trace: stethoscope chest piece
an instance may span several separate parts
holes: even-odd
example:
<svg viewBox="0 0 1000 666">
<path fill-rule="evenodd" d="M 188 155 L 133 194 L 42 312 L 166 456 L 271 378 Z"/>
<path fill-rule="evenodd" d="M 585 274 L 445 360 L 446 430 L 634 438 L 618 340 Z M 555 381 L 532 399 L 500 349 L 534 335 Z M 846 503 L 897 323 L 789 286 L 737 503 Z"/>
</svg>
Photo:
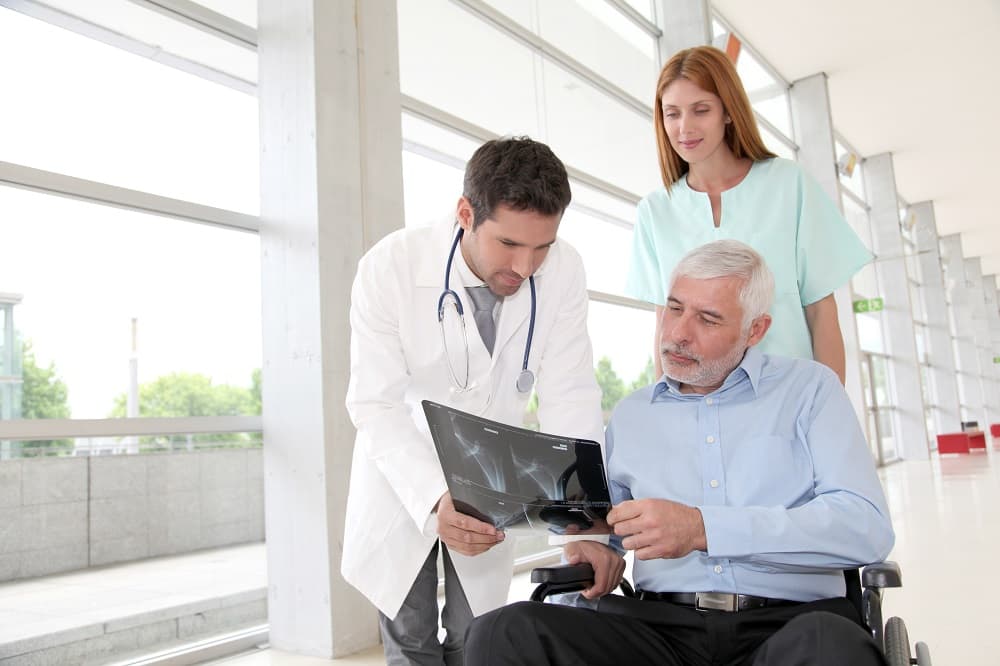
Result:
<svg viewBox="0 0 1000 666">
<path fill-rule="evenodd" d="M 516 381 L 516 388 L 519 393 L 529 393 L 532 389 L 534 385 L 535 379 L 534 373 L 530 370 L 525 368 L 520 372 Z"/>
</svg>

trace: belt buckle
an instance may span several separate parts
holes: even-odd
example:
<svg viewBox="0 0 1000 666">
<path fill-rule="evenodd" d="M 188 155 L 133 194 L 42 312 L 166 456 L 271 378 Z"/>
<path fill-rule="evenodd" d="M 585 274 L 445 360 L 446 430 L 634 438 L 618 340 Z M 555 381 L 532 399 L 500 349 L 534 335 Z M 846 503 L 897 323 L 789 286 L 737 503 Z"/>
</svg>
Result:
<svg viewBox="0 0 1000 666">
<path fill-rule="evenodd" d="M 695 607 L 699 610 L 718 610 L 730 612 L 734 612 L 738 610 L 738 595 L 729 593 L 707 592 L 697 592 Z"/>
</svg>

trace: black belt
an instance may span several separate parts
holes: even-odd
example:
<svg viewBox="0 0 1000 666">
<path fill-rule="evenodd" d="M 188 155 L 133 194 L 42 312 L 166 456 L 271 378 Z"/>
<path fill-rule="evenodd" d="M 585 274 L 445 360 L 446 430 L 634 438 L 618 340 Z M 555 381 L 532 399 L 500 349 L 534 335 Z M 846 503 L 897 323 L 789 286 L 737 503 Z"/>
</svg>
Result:
<svg viewBox="0 0 1000 666">
<path fill-rule="evenodd" d="M 658 592 L 640 591 L 636 594 L 641 600 L 663 601 L 694 608 L 698 610 L 718 610 L 732 612 L 763 608 L 796 605 L 802 602 L 740 594 L 709 592 L 689 592 L 685 593 L 671 592 Z"/>
</svg>

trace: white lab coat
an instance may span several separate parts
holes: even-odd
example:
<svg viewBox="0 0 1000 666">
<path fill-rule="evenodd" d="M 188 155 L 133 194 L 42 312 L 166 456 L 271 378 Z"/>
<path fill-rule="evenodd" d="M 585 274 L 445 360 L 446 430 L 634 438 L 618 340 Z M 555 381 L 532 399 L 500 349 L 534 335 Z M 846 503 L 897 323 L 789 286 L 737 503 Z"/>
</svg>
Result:
<svg viewBox="0 0 1000 666">
<path fill-rule="evenodd" d="M 522 365 L 531 303 L 528 281 L 502 304 L 492 359 L 481 340 L 458 271 L 452 268 L 451 285 L 463 301 L 470 349 L 470 376 L 479 386 L 466 393 L 453 392 L 437 316 L 437 302 L 443 288 L 445 265 L 456 227 L 452 222 L 394 232 L 381 241 L 361 259 L 351 293 L 351 375 L 346 404 L 357 430 L 343 544 L 342 574 L 387 616 L 394 618 L 436 538 L 436 517 L 431 511 L 447 487 L 419 401 L 427 399 L 514 425 L 521 425 L 529 396 L 514 390 Z M 600 391 L 594 376 L 592 350 L 587 331 L 587 297 L 583 265 L 577 251 L 559 239 L 535 275 L 537 294 L 536 323 L 528 366 L 535 372 L 541 430 L 603 442 Z M 454 564 L 474 615 L 479 615 L 506 603 L 512 570 L 514 538 L 510 538 L 475 558 L 452 553 Z M 455 254 L 455 264 L 463 261 L 460 249 Z"/>
</svg>

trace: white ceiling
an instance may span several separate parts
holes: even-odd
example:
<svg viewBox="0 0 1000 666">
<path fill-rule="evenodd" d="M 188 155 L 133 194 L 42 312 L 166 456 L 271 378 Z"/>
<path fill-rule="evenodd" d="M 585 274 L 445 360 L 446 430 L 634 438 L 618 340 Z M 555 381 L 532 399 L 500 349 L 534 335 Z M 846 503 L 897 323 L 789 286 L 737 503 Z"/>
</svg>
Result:
<svg viewBox="0 0 1000 666">
<path fill-rule="evenodd" d="M 839 0 L 835 2 L 792 0 L 713 0 L 712 5 L 775 70 L 790 82 L 822 71 L 827 73 L 834 126 L 864 157 L 891 151 L 899 196 L 910 203 L 933 200 L 939 234 L 961 233 L 965 257 L 980 257 L 984 274 L 1000 274 L 1000 135 L 994 115 L 1000 106 L 1000 74 L 997 69 L 1000 28 L 1000 0 Z"/>
</svg>

